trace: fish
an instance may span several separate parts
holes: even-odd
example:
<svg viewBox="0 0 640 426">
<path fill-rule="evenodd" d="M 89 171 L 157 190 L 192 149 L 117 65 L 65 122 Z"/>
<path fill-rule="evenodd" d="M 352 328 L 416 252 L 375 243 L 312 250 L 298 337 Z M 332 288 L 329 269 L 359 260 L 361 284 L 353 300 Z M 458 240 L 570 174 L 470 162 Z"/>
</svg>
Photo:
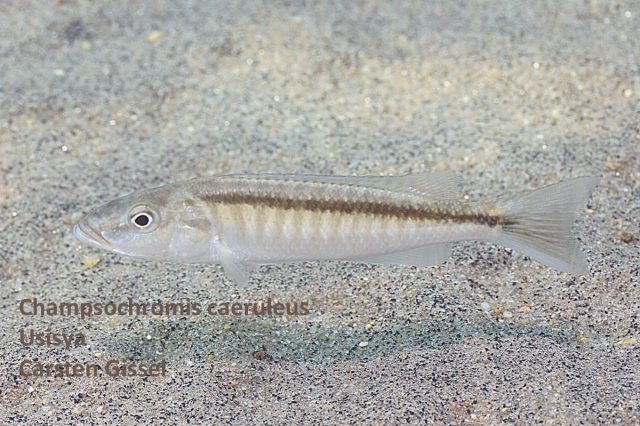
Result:
<svg viewBox="0 0 640 426">
<path fill-rule="evenodd" d="M 516 250 L 552 268 L 574 275 L 585 274 L 588 270 L 586 259 L 570 229 L 599 181 L 598 177 L 582 176 L 521 194 L 492 201 L 467 201 L 462 195 L 454 172 L 428 172 L 398 176 L 335 176 L 284 174 L 245 174 L 202 177 L 149 189 L 142 189 L 118 198 L 92 210 L 74 226 L 73 233 L 77 239 L 96 248 L 137 258 L 183 263 L 218 263 L 233 282 L 242 286 L 249 281 L 252 271 L 259 265 L 309 261 L 328 261 L 333 260 L 426 267 L 441 264 L 450 258 L 452 243 L 467 240 L 489 241 Z"/>
</svg>

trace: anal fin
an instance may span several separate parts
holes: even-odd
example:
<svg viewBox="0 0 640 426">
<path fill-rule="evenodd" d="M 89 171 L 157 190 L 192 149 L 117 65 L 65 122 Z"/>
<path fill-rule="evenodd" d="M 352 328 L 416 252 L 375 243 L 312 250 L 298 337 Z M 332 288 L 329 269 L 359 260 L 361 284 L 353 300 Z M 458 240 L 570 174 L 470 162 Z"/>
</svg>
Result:
<svg viewBox="0 0 640 426">
<path fill-rule="evenodd" d="M 358 259 L 356 260 L 368 263 L 381 264 L 393 264 L 419 266 L 432 266 L 440 264 L 446 261 L 451 255 L 451 245 L 448 243 L 426 245 L 403 251 L 390 253 Z"/>
</svg>

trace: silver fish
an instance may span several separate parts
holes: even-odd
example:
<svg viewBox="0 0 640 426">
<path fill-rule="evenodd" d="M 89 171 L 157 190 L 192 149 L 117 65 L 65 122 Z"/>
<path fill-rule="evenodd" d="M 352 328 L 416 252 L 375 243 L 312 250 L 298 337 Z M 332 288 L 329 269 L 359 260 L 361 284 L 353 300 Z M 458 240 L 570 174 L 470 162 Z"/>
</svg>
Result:
<svg viewBox="0 0 640 426">
<path fill-rule="evenodd" d="M 189 263 L 220 263 L 228 276 L 238 284 L 246 283 L 256 265 L 313 260 L 346 260 L 371 263 L 428 266 L 442 263 L 450 257 L 452 242 L 464 240 L 486 240 L 513 248 L 547 265 L 572 274 L 581 274 L 587 271 L 586 262 L 570 232 L 573 223 L 599 179 L 595 177 L 580 177 L 493 203 L 470 203 L 461 198 L 455 176 L 447 171 L 392 177 L 366 176 L 362 177 L 264 174 L 260 175 L 230 175 L 201 178 L 131 193 L 95 209 L 74 226 L 74 236 L 88 244 L 109 251 L 142 258 Z"/>
</svg>

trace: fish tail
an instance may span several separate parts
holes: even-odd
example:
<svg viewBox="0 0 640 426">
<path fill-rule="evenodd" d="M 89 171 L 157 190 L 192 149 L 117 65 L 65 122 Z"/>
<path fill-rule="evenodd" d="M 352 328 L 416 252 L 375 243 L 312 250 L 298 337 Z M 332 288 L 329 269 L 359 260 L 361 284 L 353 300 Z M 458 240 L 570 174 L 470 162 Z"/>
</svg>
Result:
<svg viewBox="0 0 640 426">
<path fill-rule="evenodd" d="M 502 234 L 498 239 L 498 243 L 517 250 L 546 265 L 568 273 L 578 275 L 586 273 L 588 269 L 585 256 L 580 251 L 577 240 L 571 236 L 571 227 L 579 212 L 585 205 L 590 193 L 599 182 L 600 178 L 587 176 L 569 180 L 523 194 L 499 203 L 504 213 L 502 224 Z"/>
</svg>

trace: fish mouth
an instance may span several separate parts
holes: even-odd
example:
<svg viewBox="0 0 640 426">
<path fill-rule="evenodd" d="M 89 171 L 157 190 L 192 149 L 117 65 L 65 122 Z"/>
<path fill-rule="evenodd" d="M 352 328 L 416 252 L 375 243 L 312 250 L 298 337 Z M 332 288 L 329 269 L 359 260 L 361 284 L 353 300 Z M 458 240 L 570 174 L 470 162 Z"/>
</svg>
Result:
<svg viewBox="0 0 640 426">
<path fill-rule="evenodd" d="M 98 248 L 107 249 L 112 245 L 103 237 L 101 233 L 97 231 L 88 224 L 86 218 L 76 224 L 73 229 L 73 233 L 74 237 L 83 242 L 87 244 Z"/>
</svg>

